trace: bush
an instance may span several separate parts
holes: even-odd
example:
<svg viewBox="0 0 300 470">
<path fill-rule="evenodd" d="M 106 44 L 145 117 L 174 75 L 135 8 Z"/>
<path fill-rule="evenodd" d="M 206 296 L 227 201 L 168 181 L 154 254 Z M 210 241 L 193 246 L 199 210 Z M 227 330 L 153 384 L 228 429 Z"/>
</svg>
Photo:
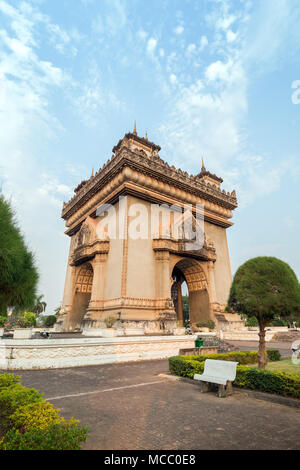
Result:
<svg viewBox="0 0 300 470">
<path fill-rule="evenodd" d="M 116 323 L 117 319 L 117 318 L 112 315 L 105 318 L 104 322 L 105 322 L 107 328 L 112 328 L 115 323 Z"/>
<path fill-rule="evenodd" d="M 184 356 L 180 356 L 191 360 L 197 361 L 199 362 L 203 362 L 207 359 L 213 359 L 229 361 L 235 361 L 240 363 L 238 364 L 253 364 L 257 363 L 258 359 L 258 351 L 248 351 L 246 352 L 237 352 L 223 353 L 219 353 L 206 355 Z"/>
<path fill-rule="evenodd" d="M 220 353 L 205 355 L 199 355 L 181 356 L 190 360 L 194 360 L 199 362 L 203 362 L 207 359 L 211 359 L 224 360 L 239 362 L 239 364 L 256 364 L 258 361 L 258 351 L 248 351 L 244 352 L 238 352 Z M 281 357 L 279 351 L 271 349 L 273 350 L 267 350 L 266 354 L 269 361 L 279 361 Z"/>
<path fill-rule="evenodd" d="M 5 324 L 6 324 L 8 320 L 7 321 L 7 316 L 3 315 L 0 315 L 0 328 L 3 328 Z"/>
<path fill-rule="evenodd" d="M 233 384 L 238 387 L 247 388 L 258 390 L 265 392 L 298 398 L 300 398 L 300 377 L 293 375 L 280 372 L 262 370 L 257 368 L 251 368 L 244 365 L 238 365 L 236 378 Z M 194 374 L 198 373 L 203 373 L 204 367 L 204 361 L 202 361 L 191 359 L 187 356 L 178 356 L 169 358 L 169 370 L 179 376 L 193 378 Z M 220 360 L 223 355 L 219 355 Z M 209 355 L 213 357 L 217 355 Z"/>
<path fill-rule="evenodd" d="M 267 349 L 267 354 L 268 360 L 272 362 L 276 361 L 280 361 L 281 357 L 280 352 L 278 350 L 270 349 L 268 351 Z"/>
<path fill-rule="evenodd" d="M 10 425 L 10 416 L 21 406 L 42 401 L 43 397 L 37 390 L 24 387 L 20 383 L 16 383 L 12 385 L 1 389 L 0 394 L 0 417 L 2 421 L 0 425 L 6 428 Z"/>
<path fill-rule="evenodd" d="M 59 409 L 55 409 L 52 404 L 45 401 L 42 394 L 36 390 L 27 388 L 19 384 L 20 376 L 15 376 L 12 374 L 0 374 L 0 434 L 4 435 L 0 443 L 0 450 L 79 450 L 81 447 L 81 443 L 85 441 L 87 437 L 87 426 L 80 427 L 78 421 L 71 417 L 68 421 L 65 418 L 59 415 Z"/>
<path fill-rule="evenodd" d="M 65 419 L 59 415 L 59 409 L 54 409 L 53 405 L 49 403 L 45 402 L 40 402 L 36 403 L 32 403 L 28 404 L 18 407 L 16 411 L 10 416 L 10 421 L 12 426 L 15 430 L 19 430 L 24 432 L 31 428 L 40 429 L 44 429 L 48 428 L 50 422 L 52 424 L 57 424 L 66 423 Z"/>
<path fill-rule="evenodd" d="M 15 429 L 11 429 L 0 442 L 0 450 L 81 450 L 81 443 L 85 442 L 87 438 L 87 427 L 83 427 L 79 428 L 76 422 L 68 423 L 54 424 L 52 423 L 46 428 L 41 429 L 31 428 L 23 433 Z"/>
<path fill-rule="evenodd" d="M 53 327 L 57 320 L 57 317 L 54 315 L 50 315 L 45 317 L 44 322 L 43 322 L 45 327 L 49 328 Z"/>
<path fill-rule="evenodd" d="M 16 384 L 20 382 L 20 380 L 21 376 L 17 376 L 13 374 L 0 374 L 0 392 L 2 388 L 4 388 L 9 387 Z"/>
<path fill-rule="evenodd" d="M 170 371 L 175 373 L 175 374 L 180 376 L 185 377 L 193 378 L 195 373 L 203 373 L 204 367 L 204 362 L 197 361 L 192 359 L 186 359 L 189 357 L 187 356 L 184 357 L 182 356 L 169 357 L 169 367 Z"/>
<path fill-rule="evenodd" d="M 270 326 L 278 327 L 283 326 L 288 326 L 288 322 L 287 321 L 280 318 L 277 318 L 273 320 L 269 325 Z"/>
<path fill-rule="evenodd" d="M 296 398 L 300 398 L 300 377 L 291 374 L 287 374 L 282 372 L 262 370 L 257 368 L 251 368 L 244 366 L 238 366 L 236 380 L 233 382 L 235 386 L 244 387 L 265 392 L 286 396 L 290 396 Z"/>
<path fill-rule="evenodd" d="M 246 324 L 247 327 L 258 327 L 258 321 L 256 317 L 251 317 L 247 319 Z"/>
<path fill-rule="evenodd" d="M 28 328 L 35 327 L 36 325 L 36 316 L 34 313 L 30 312 L 23 312 L 18 314 L 16 323 L 17 325 L 17 327 L 24 328 Z"/>
<path fill-rule="evenodd" d="M 211 331 L 215 329 L 215 322 L 212 320 L 209 320 L 205 321 L 199 322 L 195 325 L 199 328 L 209 328 L 210 332 Z"/>
</svg>

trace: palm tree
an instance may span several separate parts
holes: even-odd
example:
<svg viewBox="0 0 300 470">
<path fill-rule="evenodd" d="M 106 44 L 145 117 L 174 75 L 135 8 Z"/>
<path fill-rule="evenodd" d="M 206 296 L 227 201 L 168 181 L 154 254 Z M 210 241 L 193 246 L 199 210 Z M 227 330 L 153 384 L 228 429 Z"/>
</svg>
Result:
<svg viewBox="0 0 300 470">
<path fill-rule="evenodd" d="M 42 299 L 44 296 L 45 295 L 41 295 L 37 297 L 36 296 L 35 304 L 33 310 L 37 317 L 43 312 L 45 312 L 47 305 L 48 304 L 44 301 L 42 301 Z"/>
<path fill-rule="evenodd" d="M 54 310 L 56 318 L 57 316 L 58 318 L 61 308 L 61 306 L 58 307 Z"/>
</svg>

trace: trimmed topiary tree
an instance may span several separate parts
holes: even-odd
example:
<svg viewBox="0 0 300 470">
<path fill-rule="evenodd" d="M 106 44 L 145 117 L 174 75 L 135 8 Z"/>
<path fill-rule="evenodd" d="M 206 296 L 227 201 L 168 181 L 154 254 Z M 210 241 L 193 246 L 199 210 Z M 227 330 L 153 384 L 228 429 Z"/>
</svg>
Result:
<svg viewBox="0 0 300 470">
<path fill-rule="evenodd" d="M 50 315 L 45 317 L 43 322 L 45 327 L 50 328 L 52 328 L 56 322 L 57 321 L 57 317 L 54 315 Z"/>
<path fill-rule="evenodd" d="M 265 332 L 266 326 L 279 316 L 283 318 L 300 315 L 300 292 L 299 283 L 294 271 L 290 268 L 288 264 L 274 257 L 258 257 L 250 260 L 245 263 L 239 268 L 234 277 L 226 310 L 236 312 L 241 314 L 247 318 L 256 317 L 259 325 L 259 352 L 258 356 L 259 362 L 259 368 L 264 369 L 266 365 L 265 352 Z"/>
</svg>

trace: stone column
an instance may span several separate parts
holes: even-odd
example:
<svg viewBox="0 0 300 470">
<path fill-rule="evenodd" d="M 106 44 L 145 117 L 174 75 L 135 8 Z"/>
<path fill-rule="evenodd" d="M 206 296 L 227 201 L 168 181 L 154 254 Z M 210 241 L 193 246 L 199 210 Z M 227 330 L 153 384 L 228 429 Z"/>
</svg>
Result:
<svg viewBox="0 0 300 470">
<path fill-rule="evenodd" d="M 76 267 L 74 266 L 69 265 L 68 264 L 66 284 L 67 283 L 66 287 L 65 298 L 65 303 L 64 308 L 68 310 L 71 310 L 73 302 L 74 291 L 76 276 Z"/>
<path fill-rule="evenodd" d="M 105 285 L 105 275 L 107 255 L 105 252 L 100 254 L 96 254 L 94 259 L 92 263 L 93 269 L 93 279 L 91 297 L 89 305 L 87 314 L 85 316 L 85 320 L 93 320 L 91 319 L 99 320 L 99 315 L 96 315 L 103 311 L 104 293 Z"/>
<path fill-rule="evenodd" d="M 213 261 L 209 261 L 208 264 L 208 278 L 209 286 L 210 302 L 212 303 L 216 302 L 216 289 L 215 285 L 214 268 L 214 263 Z"/>
<path fill-rule="evenodd" d="M 68 318 L 70 313 L 71 313 L 73 301 L 75 283 L 76 279 L 76 267 L 70 264 L 70 257 L 69 255 L 66 274 L 64 290 L 63 298 L 60 312 L 55 328 L 56 331 L 64 331 L 67 327 Z"/>
<path fill-rule="evenodd" d="M 156 298 L 161 299 L 170 299 L 171 297 L 170 275 L 169 270 L 170 270 L 169 265 L 169 251 L 159 251 L 155 253 L 156 261 Z"/>
<path fill-rule="evenodd" d="M 215 282 L 215 278 L 214 273 L 215 269 L 214 262 L 209 260 L 208 265 L 208 281 L 209 287 L 208 285 L 209 290 L 210 304 L 210 310 L 212 318 L 213 320 L 214 318 L 214 314 L 215 304 L 217 301 L 216 289 Z"/>
</svg>

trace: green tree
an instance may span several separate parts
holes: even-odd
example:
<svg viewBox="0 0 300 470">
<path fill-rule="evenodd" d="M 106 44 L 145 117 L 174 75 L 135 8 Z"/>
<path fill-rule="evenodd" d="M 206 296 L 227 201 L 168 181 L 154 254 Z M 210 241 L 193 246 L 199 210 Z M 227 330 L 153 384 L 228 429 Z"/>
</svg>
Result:
<svg viewBox="0 0 300 470">
<path fill-rule="evenodd" d="M 8 320 L 7 315 L 3 314 L 1 314 L 0 317 L 0 328 L 3 328 L 5 324 L 6 324 Z"/>
<path fill-rule="evenodd" d="M 258 257 L 248 261 L 239 268 L 234 277 L 226 310 L 229 311 L 234 311 L 241 314 L 247 318 L 256 317 L 259 327 L 259 368 L 264 369 L 266 365 L 265 352 L 265 332 L 266 326 L 279 316 L 282 318 L 290 318 L 293 316 L 299 316 L 300 310 L 300 292 L 298 280 L 295 274 L 288 264 L 274 257 Z"/>
<path fill-rule="evenodd" d="M 57 307 L 55 310 L 54 308 L 55 316 L 58 317 L 59 316 L 61 308 L 61 306 Z"/>
<path fill-rule="evenodd" d="M 49 315 L 44 318 L 44 326 L 48 328 L 52 328 L 56 322 L 57 321 L 57 317 L 54 315 Z"/>
<path fill-rule="evenodd" d="M 187 295 L 183 295 L 182 298 L 183 313 L 184 321 L 188 321 L 189 319 L 189 296 Z"/>
<path fill-rule="evenodd" d="M 43 312 L 45 312 L 47 305 L 47 303 L 46 302 L 42 300 L 44 296 L 45 295 L 38 295 L 40 296 L 36 297 L 34 305 L 33 310 L 35 313 L 37 317 Z"/>
<path fill-rule="evenodd" d="M 31 308 L 36 294 L 36 288 L 38 280 L 38 273 L 34 261 L 34 256 L 28 249 L 15 219 L 15 216 L 10 203 L 0 193 L 0 290 L 0 312 L 6 313 L 8 307 Z"/>
</svg>

